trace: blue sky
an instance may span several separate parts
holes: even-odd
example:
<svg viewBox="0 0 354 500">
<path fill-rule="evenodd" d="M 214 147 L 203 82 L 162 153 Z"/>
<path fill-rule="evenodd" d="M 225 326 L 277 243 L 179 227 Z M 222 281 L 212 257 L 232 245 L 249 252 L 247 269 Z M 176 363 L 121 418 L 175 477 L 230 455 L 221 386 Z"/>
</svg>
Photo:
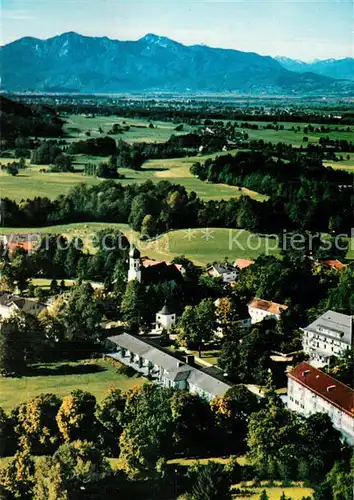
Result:
<svg viewBox="0 0 354 500">
<path fill-rule="evenodd" d="M 262 54 L 279 55 L 306 60 L 330 58 L 353 57 L 353 0 L 347 0 L 272 0 L 239 0 L 206 2 L 199 0 L 190 1 L 182 0 L 136 1 L 106 0 L 2 0 L 2 30 L 1 45 L 24 36 L 47 38 L 68 31 L 72 31 L 91 36 L 107 36 L 111 38 L 123 40 L 135 40 L 147 33 L 154 33 L 172 38 L 187 45 L 203 43 L 207 45 L 256 52 Z"/>
</svg>

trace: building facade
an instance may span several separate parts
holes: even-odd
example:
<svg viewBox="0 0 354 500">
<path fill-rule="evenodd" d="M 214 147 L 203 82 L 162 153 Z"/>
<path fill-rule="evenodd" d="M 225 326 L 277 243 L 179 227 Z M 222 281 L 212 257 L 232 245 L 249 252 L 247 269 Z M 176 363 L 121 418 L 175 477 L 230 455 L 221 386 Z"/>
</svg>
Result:
<svg viewBox="0 0 354 500">
<path fill-rule="evenodd" d="M 273 318 L 279 320 L 281 313 L 287 310 L 288 306 L 280 304 L 270 301 L 258 298 L 254 298 L 249 302 L 248 307 L 248 311 L 251 318 L 252 324 L 258 323 L 262 321 L 266 318 Z"/>
<path fill-rule="evenodd" d="M 288 384 L 287 405 L 289 409 L 308 417 L 314 413 L 323 412 L 328 414 L 335 428 L 342 433 L 344 439 L 350 444 L 354 444 L 354 391 L 350 388 L 320 370 L 305 362 L 303 362 L 288 373 Z"/>
<path fill-rule="evenodd" d="M 145 256 L 142 257 L 140 251 L 136 248 L 133 247 L 129 253 L 129 258 L 128 281 L 135 280 L 147 286 L 161 282 L 172 281 L 182 281 L 185 273 L 185 270 L 182 265 L 174 264 L 168 262 L 155 260 Z"/>
<path fill-rule="evenodd" d="M 142 273 L 141 270 L 141 264 L 140 259 L 141 255 L 139 250 L 135 248 L 132 248 L 129 253 L 129 264 L 128 277 L 128 281 L 137 280 L 135 281 L 141 282 Z"/>
<path fill-rule="evenodd" d="M 238 273 L 238 269 L 232 265 L 228 263 L 224 263 L 222 264 L 215 264 L 207 269 L 208 274 L 213 277 L 217 277 L 222 278 L 223 282 L 228 283 L 233 283 L 236 281 Z"/>
<path fill-rule="evenodd" d="M 33 300 L 17 296 L 11 293 L 4 292 L 0 292 L 0 317 L 7 319 L 19 312 L 23 312 L 34 315 L 37 315 L 44 310 L 47 306 L 40 302 Z"/>
<path fill-rule="evenodd" d="M 156 314 L 156 329 L 159 330 L 166 329 L 164 330 L 169 330 L 173 324 L 175 324 L 177 316 L 175 312 L 174 312 L 172 308 L 165 304 L 163 308 Z"/>
<path fill-rule="evenodd" d="M 353 344 L 353 317 L 330 310 L 323 314 L 307 327 L 302 329 L 303 335 L 303 350 L 309 357 L 310 364 L 319 367 L 327 365 L 331 356 L 341 356 L 346 350 L 351 348 Z"/>
<path fill-rule="evenodd" d="M 193 362 L 194 356 L 187 356 L 185 361 L 178 359 L 159 347 L 127 333 L 125 333 L 108 338 L 109 351 L 107 355 L 127 365 L 132 367 L 137 371 L 150 378 L 156 383 L 164 387 L 171 387 L 186 390 L 191 393 L 196 394 L 210 401 L 217 396 L 224 396 L 227 391 L 233 386 L 230 384 L 215 377 L 194 366 Z"/>
</svg>

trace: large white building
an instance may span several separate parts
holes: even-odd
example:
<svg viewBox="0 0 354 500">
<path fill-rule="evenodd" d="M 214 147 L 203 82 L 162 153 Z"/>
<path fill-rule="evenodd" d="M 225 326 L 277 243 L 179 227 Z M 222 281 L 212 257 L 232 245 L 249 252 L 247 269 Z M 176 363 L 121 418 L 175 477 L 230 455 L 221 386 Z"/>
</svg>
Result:
<svg viewBox="0 0 354 500">
<path fill-rule="evenodd" d="M 315 366 L 320 367 L 328 363 L 330 356 L 340 356 L 353 345 L 353 317 L 351 316 L 329 310 L 323 314 L 312 323 L 306 327 L 302 329 L 303 333 L 303 349 L 305 353 L 309 355 L 310 363 Z"/>
<path fill-rule="evenodd" d="M 252 324 L 258 323 L 262 321 L 266 318 L 273 318 L 279 320 L 281 313 L 287 310 L 288 306 L 274 302 L 258 298 L 253 298 L 248 304 L 248 310 L 251 320 Z"/>
<path fill-rule="evenodd" d="M 315 413 L 322 412 L 327 413 L 331 419 L 334 427 L 341 432 L 343 436 L 350 444 L 354 444 L 354 391 L 349 387 L 330 376 L 320 370 L 305 362 L 303 362 L 288 372 L 288 390 L 287 405 L 289 409 L 297 412 L 307 417 Z"/>
<path fill-rule="evenodd" d="M 220 372 L 220 377 L 215 377 L 196 367 L 193 362 L 195 356 L 186 356 L 185 360 L 178 359 L 158 346 L 129 334 L 124 333 L 107 339 L 109 343 L 111 352 L 107 355 L 115 359 L 124 364 L 132 367 L 139 372 L 146 376 L 150 376 L 154 382 L 164 387 L 171 387 L 186 390 L 191 393 L 196 394 L 210 401 L 217 396 L 222 397 L 233 385 L 219 379 L 223 376 Z"/>
</svg>

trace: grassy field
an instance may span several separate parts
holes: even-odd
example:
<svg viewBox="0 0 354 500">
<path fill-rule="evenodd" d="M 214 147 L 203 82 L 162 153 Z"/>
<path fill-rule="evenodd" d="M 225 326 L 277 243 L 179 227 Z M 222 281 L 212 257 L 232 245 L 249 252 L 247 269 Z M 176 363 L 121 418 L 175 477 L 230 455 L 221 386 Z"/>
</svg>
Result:
<svg viewBox="0 0 354 500">
<path fill-rule="evenodd" d="M 325 166 L 330 167 L 334 168 L 332 169 L 337 169 L 346 170 L 350 172 L 354 173 L 354 155 L 352 154 L 350 159 L 348 160 L 339 161 L 335 162 L 325 161 L 323 162 Z"/>
<path fill-rule="evenodd" d="M 168 140 L 172 134 L 177 135 L 182 135 L 202 127 L 194 127 L 184 124 L 182 131 L 175 131 L 177 123 L 161 121 L 153 121 L 154 128 L 149 128 L 149 121 L 140 118 L 136 119 L 111 116 L 97 116 L 92 118 L 82 115 L 68 115 L 62 117 L 66 122 L 64 129 L 68 140 L 87 139 L 85 133 L 89 131 L 91 137 L 96 137 L 100 135 L 99 128 L 101 128 L 105 134 L 111 129 L 113 124 L 117 123 L 123 126 L 130 125 L 130 130 L 122 134 L 112 135 L 115 139 L 122 139 L 128 143 L 139 142 L 164 142 Z M 283 123 L 284 130 L 276 130 L 262 128 L 273 122 L 252 122 L 252 124 L 258 124 L 259 130 L 244 129 L 240 127 L 238 131 L 248 133 L 250 139 L 262 139 L 267 142 L 271 142 L 275 143 L 282 142 L 296 146 L 304 145 L 303 138 L 306 134 L 309 143 L 317 143 L 321 136 L 327 136 L 331 139 L 335 139 L 352 140 L 353 134 L 353 129 L 349 132 L 345 131 L 341 132 L 335 131 L 336 125 L 328 125 L 329 133 L 320 132 L 304 133 L 303 130 L 309 123 L 297 123 L 293 122 Z M 302 129 L 298 132 L 291 129 L 293 126 L 296 130 L 299 125 Z M 313 123 L 314 128 L 322 126 L 321 125 Z M 347 127 L 338 126 L 339 130 Z M 243 121 L 237 121 L 239 126 Z"/>
<path fill-rule="evenodd" d="M 147 382 L 144 378 L 135 376 L 131 378 L 117 373 L 116 368 L 103 360 L 97 361 L 88 360 L 86 361 L 53 363 L 40 365 L 33 369 L 33 374 L 19 378 L 0 378 L 0 406 L 6 410 L 10 410 L 23 402 L 42 393 L 54 393 L 62 397 L 68 395 L 72 390 L 79 389 L 89 391 L 100 401 L 105 395 L 110 388 L 118 388 L 123 390 L 127 390 L 132 387 Z"/>
<path fill-rule="evenodd" d="M 344 131 L 343 132 L 333 131 L 338 125 L 326 125 L 331 131 L 327 133 L 323 132 L 310 132 L 306 134 L 303 132 L 303 128 L 309 124 L 307 123 L 296 123 L 294 122 L 282 123 L 284 130 L 263 129 L 269 124 L 266 122 L 252 122 L 252 124 L 258 124 L 259 128 L 258 130 L 254 130 L 242 128 L 237 129 L 237 131 L 248 133 L 249 139 L 252 140 L 257 140 L 262 139 L 266 142 L 276 143 L 281 142 L 295 146 L 306 145 L 303 139 L 304 136 L 308 137 L 308 143 L 318 143 L 320 137 L 328 137 L 331 139 L 341 139 L 351 141 L 353 140 L 353 127 L 350 132 Z M 290 129 L 294 126 L 295 130 L 299 125 L 301 129 L 299 132 Z M 346 129 L 346 126 L 338 126 L 339 129 Z M 311 124 L 316 128 L 322 125 Z M 243 122 L 239 121 L 237 122 L 239 125 Z"/>
<path fill-rule="evenodd" d="M 156 259 L 171 260 L 178 255 L 184 255 L 199 265 L 203 265 L 219 260 L 223 260 L 226 256 L 231 263 L 237 258 L 248 258 L 253 259 L 263 253 L 267 253 L 271 255 L 280 255 L 276 244 L 276 240 L 266 235 L 256 235 L 244 230 L 220 228 L 207 228 L 170 231 L 153 241 L 147 242 L 139 240 L 139 233 L 135 232 L 126 224 L 102 223 L 75 223 L 65 225 L 51 226 L 43 228 L 1 228 L 1 234 L 8 234 L 15 233 L 24 234 L 29 233 L 62 234 L 68 237 L 78 236 L 83 240 L 85 248 L 90 252 L 94 251 L 92 240 L 98 231 L 105 229 L 119 229 L 124 233 L 130 242 L 140 249 L 141 253 Z M 354 238 L 352 238 L 349 247 L 347 258 L 354 259 Z"/>
<path fill-rule="evenodd" d="M 128 143 L 141 142 L 165 142 L 173 135 L 182 135 L 190 132 L 194 129 L 188 125 L 184 124 L 182 132 L 174 130 L 178 124 L 176 123 L 161 121 L 152 121 L 154 128 L 149 127 L 150 122 L 143 119 L 124 118 L 113 116 L 97 116 L 92 118 L 82 115 L 70 115 L 61 117 L 65 120 L 64 132 L 68 141 L 87 139 L 86 132 L 90 132 L 90 137 L 96 137 L 107 134 L 114 124 L 118 124 L 122 126 L 129 126 L 130 130 L 121 134 L 114 134 L 110 136 L 117 140 L 121 139 Z M 102 135 L 99 130 L 100 126 L 103 131 Z"/>
<path fill-rule="evenodd" d="M 40 233 L 62 234 L 68 237 L 80 236 L 88 250 L 92 251 L 92 239 L 97 231 L 108 228 L 121 230 L 127 237 L 129 241 L 139 248 L 142 254 L 156 259 L 167 260 L 172 260 L 175 256 L 183 254 L 197 264 L 202 265 L 218 260 L 223 260 L 226 256 L 231 263 L 237 258 L 254 258 L 267 251 L 272 255 L 278 255 L 279 251 L 276 246 L 276 240 L 263 235 L 256 235 L 244 230 L 236 230 L 221 228 L 213 228 L 178 230 L 167 233 L 153 241 L 148 242 L 140 241 L 138 232 L 133 231 L 127 224 L 99 223 L 78 223 L 74 224 L 61 225 L 43 228 L 1 228 L 1 234 L 20 233 Z"/>
<path fill-rule="evenodd" d="M 206 183 L 193 176 L 190 172 L 190 166 L 197 161 L 206 161 L 204 160 L 218 155 L 211 155 L 197 156 L 186 158 L 147 161 L 140 172 L 123 168 L 119 171 L 126 177 L 118 181 L 124 185 L 135 183 L 142 183 L 148 180 L 155 182 L 166 180 L 183 185 L 189 191 L 195 191 L 198 196 L 204 200 L 219 199 L 229 199 L 243 195 L 248 195 L 259 200 L 264 200 L 266 197 L 248 189 L 220 184 Z M 53 199 L 62 194 L 66 194 L 76 184 L 84 182 L 91 186 L 99 184 L 103 180 L 93 177 L 86 176 L 81 172 L 86 162 L 101 162 L 105 158 L 91 157 L 83 155 L 76 155 L 74 165 L 78 171 L 70 173 L 60 173 L 40 172 L 45 166 L 33 166 L 29 165 L 15 177 L 0 171 L 0 196 L 6 197 L 19 201 L 37 196 L 46 196 Z M 0 163 L 6 163 L 12 160 L 6 158 L 1 158 Z M 227 154 L 223 152 L 217 154 Z"/>
<path fill-rule="evenodd" d="M 266 491 L 270 500 L 280 500 L 281 496 L 284 491 L 286 497 L 289 497 L 293 500 L 302 500 L 302 498 L 308 496 L 312 498 L 313 491 L 311 488 L 307 488 L 299 486 L 287 487 L 267 487 L 265 486 L 258 488 L 253 487 L 247 488 L 253 492 L 251 495 L 235 494 L 231 496 L 235 500 L 258 500 L 263 490 L 267 490 Z M 234 488 L 240 487 L 237 484 Z"/>
</svg>

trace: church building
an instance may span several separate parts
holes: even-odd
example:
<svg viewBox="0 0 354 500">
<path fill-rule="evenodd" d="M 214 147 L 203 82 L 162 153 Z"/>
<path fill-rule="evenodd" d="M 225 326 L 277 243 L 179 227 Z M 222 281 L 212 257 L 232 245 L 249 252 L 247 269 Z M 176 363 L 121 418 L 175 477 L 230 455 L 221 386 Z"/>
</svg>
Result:
<svg viewBox="0 0 354 500">
<path fill-rule="evenodd" d="M 180 281 L 183 279 L 184 269 L 179 265 L 170 263 L 163 261 L 158 261 L 145 256 L 141 258 L 141 253 L 137 248 L 133 247 L 129 253 L 129 260 L 128 281 L 136 280 L 143 284 L 148 285 L 166 281 Z"/>
</svg>

